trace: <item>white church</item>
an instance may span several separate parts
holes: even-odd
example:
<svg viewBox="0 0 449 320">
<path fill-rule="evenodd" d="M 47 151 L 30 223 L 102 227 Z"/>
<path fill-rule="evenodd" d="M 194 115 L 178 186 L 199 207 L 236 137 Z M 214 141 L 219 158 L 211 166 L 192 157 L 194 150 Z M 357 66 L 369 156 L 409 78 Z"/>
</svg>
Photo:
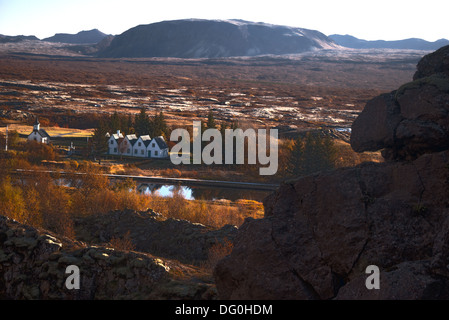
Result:
<svg viewBox="0 0 449 320">
<path fill-rule="evenodd" d="M 50 143 L 50 136 L 44 129 L 40 129 L 40 124 L 38 119 L 37 117 L 33 126 L 33 130 L 29 135 L 27 139 L 30 141 L 37 141 L 37 142 L 46 144 Z"/>
<path fill-rule="evenodd" d="M 145 158 L 167 158 L 169 154 L 168 146 L 162 136 L 152 138 L 148 135 L 138 137 L 134 134 L 128 135 L 124 135 L 118 130 L 116 134 L 109 135 L 108 146 L 108 154 L 113 155 L 120 155 Z"/>
</svg>

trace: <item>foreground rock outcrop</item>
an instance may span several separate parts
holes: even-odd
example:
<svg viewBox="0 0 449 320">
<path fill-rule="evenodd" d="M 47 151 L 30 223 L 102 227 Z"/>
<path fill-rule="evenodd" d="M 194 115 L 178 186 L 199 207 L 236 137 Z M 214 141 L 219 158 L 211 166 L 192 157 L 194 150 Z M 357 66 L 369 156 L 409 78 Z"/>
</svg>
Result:
<svg viewBox="0 0 449 320">
<path fill-rule="evenodd" d="M 148 254 L 130 251 L 120 251 L 105 247 L 95 246 L 88 246 L 83 243 L 59 237 L 44 230 L 39 230 L 16 222 L 0 215 L 0 299 L 67 299 L 71 300 L 98 299 L 210 299 L 216 296 L 213 283 L 207 281 L 207 277 L 199 269 L 170 260 L 164 260 Z M 71 265 L 76 265 L 80 271 L 80 289 L 69 290 L 65 284 L 70 274 L 66 274 L 66 268 Z"/>
<path fill-rule="evenodd" d="M 449 299 L 449 146 L 447 141 L 449 101 L 448 78 L 438 70 L 394 92 L 380 96 L 369 102 L 360 116 L 354 123 L 351 140 L 353 148 L 357 151 L 385 149 L 384 154 L 389 160 L 404 160 L 381 163 L 366 163 L 357 167 L 319 173 L 284 183 L 279 190 L 265 200 L 265 218 L 258 220 L 248 219 L 239 229 L 231 255 L 220 261 L 214 272 L 219 297 L 223 299 Z M 366 268 L 371 265 L 379 266 L 380 273 L 380 289 L 368 290 L 365 284 L 367 277 Z M 433 67 L 420 62 L 420 70 L 431 70 Z M 432 65 L 439 66 L 433 59 Z M 447 46 L 442 52 L 449 51 Z"/>
<path fill-rule="evenodd" d="M 111 212 L 106 215 L 102 214 L 81 218 L 75 221 L 77 239 L 90 243 L 107 243 L 113 238 L 121 238 L 127 235 L 135 246 L 136 251 L 153 254 L 164 258 L 175 259 L 184 263 L 200 264 L 208 259 L 209 251 L 211 247 L 218 243 L 222 243 L 226 241 L 233 241 L 237 231 L 237 226 L 227 225 L 220 229 L 211 228 L 200 224 L 178 219 L 167 218 L 150 209 L 144 213 L 132 210 L 116 211 Z"/>
</svg>

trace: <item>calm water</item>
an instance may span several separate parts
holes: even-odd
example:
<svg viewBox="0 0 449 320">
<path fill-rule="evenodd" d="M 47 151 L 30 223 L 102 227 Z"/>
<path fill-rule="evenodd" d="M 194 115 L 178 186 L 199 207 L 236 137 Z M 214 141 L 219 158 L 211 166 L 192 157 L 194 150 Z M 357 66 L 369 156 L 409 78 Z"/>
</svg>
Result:
<svg viewBox="0 0 449 320">
<path fill-rule="evenodd" d="M 139 186 L 139 191 L 146 194 L 151 194 L 166 197 L 171 197 L 176 193 L 182 195 L 185 199 L 192 200 L 217 200 L 224 199 L 232 201 L 235 201 L 239 199 L 245 199 L 259 201 L 263 201 L 264 198 L 272 192 L 268 191 L 250 190 L 243 189 L 199 187 L 190 187 L 179 185 L 168 185 L 152 184 L 150 185 L 143 185 Z"/>
<path fill-rule="evenodd" d="M 272 193 L 272 191 L 265 191 L 245 189 L 220 188 L 218 187 L 194 187 L 178 185 L 150 184 L 142 184 L 137 186 L 140 193 L 157 195 L 164 197 L 171 197 L 176 193 L 181 195 L 188 200 L 219 200 L 223 199 L 233 201 L 240 199 L 254 200 L 257 201 L 262 202 L 266 196 Z M 72 186 L 71 181 L 61 178 L 54 181 L 59 185 Z"/>
</svg>

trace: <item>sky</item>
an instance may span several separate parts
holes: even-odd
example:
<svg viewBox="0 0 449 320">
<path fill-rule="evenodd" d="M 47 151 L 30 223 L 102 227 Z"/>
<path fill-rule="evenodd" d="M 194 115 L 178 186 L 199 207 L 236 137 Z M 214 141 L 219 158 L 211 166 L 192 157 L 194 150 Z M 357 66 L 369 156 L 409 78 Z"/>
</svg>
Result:
<svg viewBox="0 0 449 320">
<path fill-rule="evenodd" d="M 116 35 L 138 25 L 170 20 L 195 18 L 204 19 L 240 19 L 257 22 L 263 22 L 317 30 L 327 35 L 334 34 L 349 34 L 362 39 L 371 40 L 399 40 L 413 37 L 433 41 L 443 38 L 449 39 L 449 23 L 448 14 L 449 4 L 447 0 L 378 0 L 374 1 L 350 0 L 314 0 L 310 1 L 290 0 L 171 0 L 13 0 L 0 0 L 0 34 L 9 35 L 34 35 L 41 39 L 52 36 L 56 33 L 76 33 L 83 30 L 98 29 L 104 33 Z"/>
</svg>

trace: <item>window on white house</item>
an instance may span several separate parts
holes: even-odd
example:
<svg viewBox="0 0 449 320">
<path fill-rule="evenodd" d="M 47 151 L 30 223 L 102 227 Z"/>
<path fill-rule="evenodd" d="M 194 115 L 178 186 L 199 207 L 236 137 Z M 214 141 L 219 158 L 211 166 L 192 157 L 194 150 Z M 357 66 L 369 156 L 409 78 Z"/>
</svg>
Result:
<svg viewBox="0 0 449 320">
<path fill-rule="evenodd" d="M 117 152 L 117 148 L 114 148 L 114 152 Z"/>
<path fill-rule="evenodd" d="M 153 143 L 152 145 L 153 149 L 155 147 L 155 143 Z"/>
<path fill-rule="evenodd" d="M 114 142 L 112 139 L 110 143 L 111 145 L 115 143 Z"/>
<path fill-rule="evenodd" d="M 155 151 L 155 156 L 158 156 L 158 151 Z"/>
<path fill-rule="evenodd" d="M 134 153 L 137 154 L 138 150 L 136 149 Z"/>
<path fill-rule="evenodd" d="M 141 146 L 141 142 L 139 142 L 138 144 L 139 148 Z"/>
</svg>

